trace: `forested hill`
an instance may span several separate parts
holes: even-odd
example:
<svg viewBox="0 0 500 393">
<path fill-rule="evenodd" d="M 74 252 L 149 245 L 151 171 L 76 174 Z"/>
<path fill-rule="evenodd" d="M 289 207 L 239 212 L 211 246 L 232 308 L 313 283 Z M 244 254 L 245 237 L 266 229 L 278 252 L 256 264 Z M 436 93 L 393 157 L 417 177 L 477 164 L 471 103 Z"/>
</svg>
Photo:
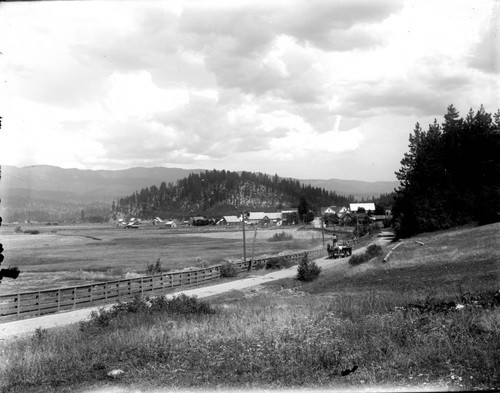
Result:
<svg viewBox="0 0 500 393">
<path fill-rule="evenodd" d="M 163 182 L 159 186 L 153 185 L 135 192 L 129 196 L 119 199 L 115 211 L 150 217 L 155 215 L 174 216 L 196 215 L 200 214 L 213 215 L 224 215 L 235 214 L 243 209 L 266 211 L 273 211 L 290 208 L 297 208 L 300 199 L 303 195 L 311 207 L 319 211 L 320 206 L 345 205 L 354 200 L 353 196 L 342 196 L 322 188 L 302 184 L 297 180 L 268 175 L 260 173 L 244 172 L 237 172 L 212 170 L 199 173 L 193 173 L 182 179 L 178 180 L 176 184 Z"/>
</svg>

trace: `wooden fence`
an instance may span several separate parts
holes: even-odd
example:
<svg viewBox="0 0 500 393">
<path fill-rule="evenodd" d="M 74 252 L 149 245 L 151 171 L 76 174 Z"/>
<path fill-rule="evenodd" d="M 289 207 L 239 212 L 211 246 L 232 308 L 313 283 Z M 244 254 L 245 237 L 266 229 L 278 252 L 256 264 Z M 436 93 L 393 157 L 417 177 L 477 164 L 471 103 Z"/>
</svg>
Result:
<svg viewBox="0 0 500 393">
<path fill-rule="evenodd" d="M 178 288 L 199 285 L 221 277 L 221 264 L 205 268 L 166 273 L 130 279 L 125 279 L 100 283 L 46 290 L 37 291 L 6 295 L 0 295 L 0 320 L 13 319 L 25 316 L 34 316 L 54 313 L 62 311 L 110 303 L 129 300 L 138 295 L 161 295 Z M 253 260 L 253 268 L 264 268 L 267 262 L 283 258 L 293 264 L 297 264 L 306 252 Z M 326 250 L 318 249 L 307 252 L 311 258 L 317 258 L 326 255 Z M 234 263 L 240 271 L 248 271 L 250 261 Z"/>
</svg>

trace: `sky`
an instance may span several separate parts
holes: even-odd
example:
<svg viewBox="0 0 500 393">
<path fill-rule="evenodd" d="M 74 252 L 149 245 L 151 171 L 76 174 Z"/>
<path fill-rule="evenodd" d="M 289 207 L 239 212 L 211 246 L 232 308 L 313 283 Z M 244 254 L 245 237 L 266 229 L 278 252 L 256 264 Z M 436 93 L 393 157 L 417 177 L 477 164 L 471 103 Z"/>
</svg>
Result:
<svg viewBox="0 0 500 393">
<path fill-rule="evenodd" d="M 245 170 L 301 179 L 322 179 L 393 180 L 417 121 L 425 128 L 436 119 L 441 122 L 448 106 L 452 103 L 464 117 L 471 107 L 476 112 L 482 103 L 489 114 L 500 108 L 499 50 L 500 4 L 499 0 L 380 0 L 231 1 L 187 0 L 183 1 L 63 1 L 0 3 L 0 114 L 3 118 L 0 133 L 0 164 L 17 166 L 46 165 L 84 169 L 119 169 L 160 166 L 193 169 Z"/>
</svg>

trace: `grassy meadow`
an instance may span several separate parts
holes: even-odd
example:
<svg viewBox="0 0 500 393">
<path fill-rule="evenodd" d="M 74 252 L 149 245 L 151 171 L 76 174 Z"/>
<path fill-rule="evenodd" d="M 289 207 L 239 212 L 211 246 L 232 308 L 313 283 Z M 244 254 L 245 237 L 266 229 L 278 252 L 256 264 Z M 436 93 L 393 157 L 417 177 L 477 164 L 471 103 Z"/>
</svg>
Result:
<svg viewBox="0 0 500 393">
<path fill-rule="evenodd" d="M 220 263 L 226 259 L 235 260 L 243 259 L 243 245 L 241 228 L 197 227 L 169 229 L 164 227 L 142 224 L 140 229 L 127 229 L 107 225 L 57 226 L 32 225 L 25 227 L 39 234 L 16 233 L 14 226 L 0 226 L 0 238 L 4 246 L 5 265 L 16 266 L 23 272 L 16 280 L 4 280 L 0 288 L 0 294 L 14 293 L 35 290 L 56 288 L 126 278 L 136 274 L 145 274 L 148 264 L 154 264 L 159 258 L 163 271 L 176 270 L 192 267 L 204 267 Z M 320 245 L 322 241 L 320 232 L 290 228 L 258 229 L 255 242 L 254 257 L 315 248 Z M 247 228 L 246 239 L 246 254 L 248 259 L 252 256 L 254 232 L 253 228 Z M 292 240 L 275 242 L 268 241 L 275 234 L 285 231 L 291 235 Z"/>
<path fill-rule="evenodd" d="M 424 235 L 406 240 L 385 263 L 381 260 L 394 245 L 387 246 L 382 255 L 358 266 L 351 266 L 346 258 L 338 261 L 332 268 L 324 269 L 317 280 L 304 284 L 291 278 L 202 300 L 180 298 L 175 309 L 153 302 L 137 301 L 120 312 L 96 314 L 90 322 L 62 329 L 38 331 L 29 338 L 1 344 L 0 388 L 6 392 L 91 391 L 95 389 L 119 387 L 142 391 L 182 389 L 251 389 L 264 388 L 383 389 L 474 390 L 500 389 L 500 314 L 499 310 L 500 266 L 499 224 L 473 228 L 465 228 Z M 118 368 L 123 374 L 111 378 L 107 373 Z"/>
</svg>

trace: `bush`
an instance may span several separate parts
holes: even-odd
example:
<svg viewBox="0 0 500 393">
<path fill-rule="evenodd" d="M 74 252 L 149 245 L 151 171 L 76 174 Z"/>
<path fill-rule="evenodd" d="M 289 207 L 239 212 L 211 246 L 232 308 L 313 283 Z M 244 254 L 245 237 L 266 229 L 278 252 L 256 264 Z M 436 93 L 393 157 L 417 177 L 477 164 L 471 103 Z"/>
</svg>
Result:
<svg viewBox="0 0 500 393">
<path fill-rule="evenodd" d="M 33 229 L 29 230 L 24 230 L 24 232 L 22 233 L 26 234 L 30 234 L 35 235 L 40 233 L 39 230 L 36 230 Z"/>
<path fill-rule="evenodd" d="M 180 294 L 169 299 L 163 296 L 151 298 L 148 297 L 142 298 L 138 295 L 132 301 L 126 302 L 118 302 L 109 309 L 105 310 L 102 306 L 96 311 L 92 311 L 88 321 L 81 321 L 79 326 L 81 331 L 94 331 L 108 327 L 112 321 L 131 314 L 142 314 L 165 313 L 171 315 L 214 314 L 215 310 L 208 302 L 200 300 L 195 296 L 188 296 L 184 294 Z"/>
<path fill-rule="evenodd" d="M 317 265 L 315 261 L 312 261 L 309 257 L 308 253 L 305 254 L 298 266 L 296 279 L 300 281 L 308 282 L 312 281 L 318 277 L 322 269 Z"/>
<path fill-rule="evenodd" d="M 363 254 L 352 255 L 349 260 L 349 264 L 350 264 L 354 266 L 367 262 L 369 259 L 370 258 L 367 258 L 366 254 L 363 253 Z"/>
<path fill-rule="evenodd" d="M 382 248 L 380 245 L 376 244 L 370 244 L 367 248 L 366 253 L 370 258 L 370 259 L 380 255 L 382 254 Z"/>
<path fill-rule="evenodd" d="M 157 274 L 162 272 L 161 261 L 160 257 L 159 259 L 158 257 L 155 264 L 148 264 L 147 267 L 147 273 L 148 275 L 152 275 Z"/>
<path fill-rule="evenodd" d="M 14 232 L 17 233 L 21 233 L 23 232 L 21 226 L 16 226 Z"/>
<path fill-rule="evenodd" d="M 291 234 L 287 234 L 287 233 L 283 231 L 284 232 L 276 233 L 267 241 L 277 242 L 280 241 L 286 241 L 293 240 L 293 236 Z"/>
<path fill-rule="evenodd" d="M 279 256 L 281 257 L 274 257 L 267 259 L 265 268 L 267 269 L 276 270 L 287 268 L 292 266 L 293 264 L 291 260 L 283 256 Z"/>
<path fill-rule="evenodd" d="M 373 244 L 369 245 L 364 253 L 356 255 L 352 255 L 350 259 L 349 260 L 349 264 L 353 265 L 354 266 L 367 262 L 371 259 L 376 257 L 382 254 L 382 250 L 383 251 L 381 246 L 377 244 Z"/>
<path fill-rule="evenodd" d="M 220 273 L 221 277 L 236 277 L 238 274 L 238 268 L 233 263 L 229 261 L 225 261 L 220 267 Z"/>
</svg>

